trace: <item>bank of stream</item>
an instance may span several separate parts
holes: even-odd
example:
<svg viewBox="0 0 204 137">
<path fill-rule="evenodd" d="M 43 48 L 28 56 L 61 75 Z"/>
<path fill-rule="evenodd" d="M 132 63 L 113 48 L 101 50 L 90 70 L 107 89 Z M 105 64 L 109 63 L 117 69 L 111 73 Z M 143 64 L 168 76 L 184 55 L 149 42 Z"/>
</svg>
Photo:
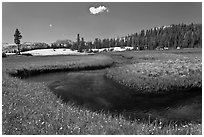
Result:
<svg viewBox="0 0 204 137">
<path fill-rule="evenodd" d="M 118 84 L 105 77 L 106 69 L 102 70 L 71 72 L 66 72 L 48 73 L 26 78 L 25 80 L 31 82 L 48 82 L 50 90 L 58 96 L 65 102 L 72 102 L 76 105 L 88 108 L 88 109 L 101 112 L 101 111 L 116 115 L 120 114 L 126 118 L 131 120 L 140 119 L 147 120 L 151 119 L 152 120 L 159 119 L 166 122 L 173 121 L 178 123 L 183 122 L 190 122 L 201 123 L 202 119 L 202 89 L 192 89 L 196 91 L 191 91 L 175 95 L 146 95 L 134 94 L 133 89 L 129 89 Z"/>
</svg>

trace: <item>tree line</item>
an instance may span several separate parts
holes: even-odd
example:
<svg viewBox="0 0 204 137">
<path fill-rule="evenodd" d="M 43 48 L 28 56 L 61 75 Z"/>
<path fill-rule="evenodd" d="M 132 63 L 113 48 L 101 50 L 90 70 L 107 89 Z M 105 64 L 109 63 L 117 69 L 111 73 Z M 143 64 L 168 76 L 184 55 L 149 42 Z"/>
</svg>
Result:
<svg viewBox="0 0 204 137">
<path fill-rule="evenodd" d="M 89 51 L 92 49 L 99 49 L 104 48 L 119 47 L 123 48 L 124 47 L 133 47 L 133 49 L 139 50 L 143 50 L 147 49 L 150 50 L 168 48 L 191 48 L 202 47 L 202 24 L 194 24 L 192 23 L 188 25 L 182 23 L 182 24 L 175 25 L 173 24 L 169 26 L 155 27 L 150 29 L 144 30 L 144 29 L 137 33 L 126 35 L 128 36 L 113 38 L 107 38 L 105 39 L 95 38 L 95 40 L 86 42 L 83 37 L 80 37 L 80 34 L 77 34 L 76 42 L 72 42 L 71 40 L 58 40 L 50 45 L 43 43 L 34 44 L 31 49 L 35 48 L 39 49 L 44 48 L 68 48 L 72 50 L 77 50 L 81 52 L 84 51 Z M 19 49 L 20 41 L 22 37 L 18 29 L 17 28 L 14 36 L 14 40 L 16 44 L 17 44 Z M 24 51 L 26 47 L 24 45 Z"/>
<path fill-rule="evenodd" d="M 150 50 L 168 48 L 189 48 L 202 47 L 202 24 L 194 24 L 192 23 L 188 25 L 182 23 L 182 24 L 166 26 L 159 27 L 155 27 L 151 29 L 146 30 L 142 30 L 138 33 L 136 33 L 122 37 L 106 39 L 103 39 L 95 38 L 95 40 L 91 42 L 84 42 L 84 39 L 80 40 L 79 35 L 78 33 L 77 38 L 77 42 L 73 43 L 72 49 L 78 50 L 82 51 L 83 49 L 85 50 L 97 48 L 96 49 L 106 48 L 117 47 L 126 47 L 124 46 L 133 47 L 138 50 L 143 50 L 147 49 Z"/>
</svg>

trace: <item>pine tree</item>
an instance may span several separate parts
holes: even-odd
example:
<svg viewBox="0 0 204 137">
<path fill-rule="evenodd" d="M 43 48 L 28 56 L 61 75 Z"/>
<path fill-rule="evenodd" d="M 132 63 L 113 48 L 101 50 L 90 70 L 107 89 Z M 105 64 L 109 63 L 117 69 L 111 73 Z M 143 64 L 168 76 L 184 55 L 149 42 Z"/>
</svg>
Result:
<svg viewBox="0 0 204 137">
<path fill-rule="evenodd" d="M 97 49 L 98 49 L 98 38 L 95 38 L 94 43 L 94 48 Z"/>
<path fill-rule="evenodd" d="M 80 45 L 81 47 L 80 43 L 81 45 L 80 40 L 80 34 L 77 34 L 77 40 L 76 44 L 78 52 L 80 49 Z"/>
<path fill-rule="evenodd" d="M 80 45 L 79 52 L 82 52 L 85 48 L 85 42 L 83 36 L 81 39 Z"/>
<path fill-rule="evenodd" d="M 81 35 L 77 34 L 77 45 L 80 45 L 80 36 Z"/>
<path fill-rule="evenodd" d="M 22 36 L 19 30 L 17 28 L 15 31 L 14 37 L 14 41 L 16 45 L 17 43 L 18 50 L 18 54 L 20 54 L 20 40 L 22 37 Z"/>
</svg>

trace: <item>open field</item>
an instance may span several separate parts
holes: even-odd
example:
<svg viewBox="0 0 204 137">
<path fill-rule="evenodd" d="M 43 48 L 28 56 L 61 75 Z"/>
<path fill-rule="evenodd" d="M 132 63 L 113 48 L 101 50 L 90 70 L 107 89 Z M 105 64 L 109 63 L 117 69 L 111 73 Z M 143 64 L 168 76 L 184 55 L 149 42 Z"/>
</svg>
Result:
<svg viewBox="0 0 204 137">
<path fill-rule="evenodd" d="M 201 52 L 196 51 L 190 51 L 186 50 L 186 52 L 182 50 L 180 55 L 178 51 L 166 52 L 159 54 L 157 52 L 149 53 L 151 52 L 142 53 L 138 52 L 137 54 L 122 54 L 123 57 L 132 59 L 132 62 L 126 65 L 121 65 L 117 67 L 109 69 L 106 76 L 123 85 L 135 89 L 135 93 L 142 93 L 163 94 L 171 92 L 175 93 L 177 91 L 184 91 L 189 90 L 195 88 L 202 88 L 202 63 Z"/>
<path fill-rule="evenodd" d="M 84 55 L 86 56 L 52 56 L 42 57 L 38 56 L 34 57 L 19 57 L 21 56 L 15 57 L 9 57 L 4 59 L 3 68 L 4 69 L 5 67 L 5 72 L 13 76 L 24 77 L 41 73 L 55 72 L 58 71 L 67 71 L 88 70 L 101 69 L 106 67 L 110 67 L 112 65 L 113 61 L 110 57 L 102 56 L 93 56 L 95 55 L 88 56 Z M 15 67 L 12 65 L 15 64 Z"/>
<path fill-rule="evenodd" d="M 130 121 L 126 119 L 121 115 L 117 116 L 112 116 L 111 114 L 100 112 L 93 112 L 82 107 L 76 106 L 73 104 L 63 103 L 61 99 L 54 95 L 47 86 L 49 83 L 45 82 L 37 83 L 32 83 L 22 80 L 17 77 L 25 77 L 41 73 L 61 71 L 72 71 L 94 69 L 98 69 L 113 66 L 107 73 L 117 82 L 122 78 L 125 82 L 136 76 L 135 71 L 139 71 L 139 75 L 143 77 L 142 72 L 146 67 L 145 76 L 151 77 L 155 75 L 162 76 L 166 74 L 166 72 L 160 73 L 160 70 L 165 70 L 169 72 L 168 68 L 173 67 L 173 71 L 172 76 L 181 70 L 182 66 L 189 66 L 190 70 L 184 69 L 185 76 L 188 72 L 197 75 L 188 75 L 194 78 L 192 82 L 198 82 L 193 86 L 201 88 L 202 84 L 201 71 L 201 49 L 169 51 L 134 51 L 115 53 L 104 53 L 101 55 L 81 56 L 63 56 L 33 57 L 24 57 L 18 56 L 3 58 L 2 71 L 2 133 L 5 134 L 146 134 L 150 135 L 153 134 L 202 134 L 202 124 L 194 123 L 188 123 L 179 125 L 173 122 L 168 124 L 165 124 L 158 120 L 153 122 L 140 120 Z M 156 69 L 159 73 L 152 74 Z M 135 79 L 132 79 L 131 83 L 135 83 Z M 138 67 L 137 63 L 141 63 Z M 120 77 L 116 77 L 119 73 Z M 172 62 L 169 62 L 170 58 Z"/>
</svg>

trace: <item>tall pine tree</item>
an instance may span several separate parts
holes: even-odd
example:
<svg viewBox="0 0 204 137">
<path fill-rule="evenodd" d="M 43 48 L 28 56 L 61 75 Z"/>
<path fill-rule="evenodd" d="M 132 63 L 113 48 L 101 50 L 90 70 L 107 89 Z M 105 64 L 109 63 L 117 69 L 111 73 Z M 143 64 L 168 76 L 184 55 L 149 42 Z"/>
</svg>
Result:
<svg viewBox="0 0 204 137">
<path fill-rule="evenodd" d="M 14 41 L 16 45 L 17 43 L 18 50 L 18 54 L 20 54 L 20 40 L 22 37 L 22 36 L 19 30 L 17 28 L 15 31 L 14 37 Z"/>
</svg>

